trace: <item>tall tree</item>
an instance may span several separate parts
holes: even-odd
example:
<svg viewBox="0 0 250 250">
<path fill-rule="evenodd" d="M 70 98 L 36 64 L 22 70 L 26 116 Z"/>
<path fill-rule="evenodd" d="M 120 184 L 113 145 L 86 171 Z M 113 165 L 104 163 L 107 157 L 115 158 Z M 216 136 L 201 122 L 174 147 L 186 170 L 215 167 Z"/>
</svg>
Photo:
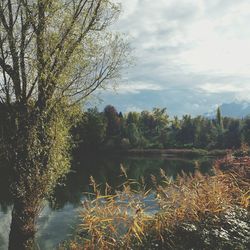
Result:
<svg viewBox="0 0 250 250">
<path fill-rule="evenodd" d="M 220 107 L 218 107 L 216 113 L 216 122 L 218 129 L 222 131 L 224 127 L 223 124 L 223 117 L 222 116 Z"/>
<path fill-rule="evenodd" d="M 223 135 L 224 131 L 223 120 L 223 116 L 222 118 L 220 107 L 217 108 L 215 124 L 217 129 L 217 147 L 222 148 L 223 146 L 223 139 L 224 141 Z"/>
<path fill-rule="evenodd" d="M 12 190 L 14 197 L 14 203 L 10 235 L 9 249 L 28 249 L 32 248 L 35 231 L 35 222 L 43 200 L 57 182 L 58 178 L 67 172 L 69 164 L 68 157 L 69 140 L 68 131 L 72 124 L 71 115 L 77 102 L 87 97 L 94 91 L 109 81 L 119 76 L 119 71 L 124 65 L 122 60 L 127 52 L 127 45 L 119 36 L 108 31 L 107 27 L 118 17 L 120 7 L 109 0 L 0 0 L 0 106 L 4 115 L 6 124 L 5 128 L 12 128 L 3 135 L 5 157 L 13 168 L 14 176 L 14 183 Z"/>
<path fill-rule="evenodd" d="M 107 135 L 108 137 L 117 136 L 119 135 L 121 127 L 121 118 L 118 113 L 115 107 L 111 105 L 107 105 L 104 109 L 104 116 L 106 117 L 107 121 Z"/>
</svg>

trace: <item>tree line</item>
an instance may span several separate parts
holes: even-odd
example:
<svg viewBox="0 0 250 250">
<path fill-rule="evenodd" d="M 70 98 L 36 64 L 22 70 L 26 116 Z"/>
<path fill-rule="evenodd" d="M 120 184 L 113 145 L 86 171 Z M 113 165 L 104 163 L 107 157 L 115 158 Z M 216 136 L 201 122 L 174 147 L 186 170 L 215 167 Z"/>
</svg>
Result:
<svg viewBox="0 0 250 250">
<path fill-rule="evenodd" d="M 217 113 L 214 118 L 210 118 L 202 116 L 193 117 L 190 115 L 183 115 L 180 119 L 176 116 L 172 118 L 168 115 L 166 108 L 155 108 L 151 111 L 134 112 L 130 112 L 123 114 L 117 110 L 113 105 L 107 105 L 102 112 L 95 108 L 91 108 L 81 114 L 81 118 L 77 125 L 72 129 L 72 133 L 77 150 L 84 152 L 91 152 L 111 150 L 117 149 L 121 150 L 132 149 L 153 149 L 176 148 L 198 148 L 210 150 L 211 149 L 237 149 L 243 144 L 249 144 L 250 140 L 250 116 L 240 119 L 228 117 L 223 117 L 219 108 L 217 109 Z"/>
</svg>

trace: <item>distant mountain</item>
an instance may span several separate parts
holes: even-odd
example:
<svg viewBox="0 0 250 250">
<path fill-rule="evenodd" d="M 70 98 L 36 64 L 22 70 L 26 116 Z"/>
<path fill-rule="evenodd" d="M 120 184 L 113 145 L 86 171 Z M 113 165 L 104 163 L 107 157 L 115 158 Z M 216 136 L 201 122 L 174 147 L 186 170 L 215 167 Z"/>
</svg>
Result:
<svg viewBox="0 0 250 250">
<path fill-rule="evenodd" d="M 244 102 L 235 103 L 237 102 L 231 102 L 233 103 L 224 103 L 221 105 L 220 106 L 221 112 L 223 116 L 237 118 L 242 118 L 247 116 L 250 115 L 250 103 Z M 208 113 L 205 114 L 206 117 L 215 117 L 216 113 L 216 109 L 214 112 Z"/>
</svg>

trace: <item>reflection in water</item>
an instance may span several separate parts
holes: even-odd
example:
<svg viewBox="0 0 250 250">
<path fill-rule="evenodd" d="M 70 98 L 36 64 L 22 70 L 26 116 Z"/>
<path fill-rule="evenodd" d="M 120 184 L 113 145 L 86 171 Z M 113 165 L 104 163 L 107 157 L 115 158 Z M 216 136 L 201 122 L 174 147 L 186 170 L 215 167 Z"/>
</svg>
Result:
<svg viewBox="0 0 250 250">
<path fill-rule="evenodd" d="M 10 194 L 10 190 L 9 188 L 11 184 L 11 175 L 9 169 L 5 167 L 1 166 L 0 167 L 0 250 L 3 250 L 8 249 L 8 240 L 10 228 L 11 218 L 12 203 L 12 199 Z"/>
<path fill-rule="evenodd" d="M 12 205 L 12 199 L 10 194 L 11 176 L 11 171 L 6 167 L 0 166 L 0 211 L 4 213 L 6 213 L 11 205 Z"/>
<path fill-rule="evenodd" d="M 97 183 L 109 183 L 110 186 L 115 187 L 119 186 L 124 180 L 120 175 L 120 166 L 122 164 L 126 168 L 129 179 L 130 178 L 139 180 L 142 176 L 150 187 L 151 179 L 151 174 L 159 177 L 159 169 L 162 168 L 170 177 L 174 178 L 183 171 L 187 173 L 193 173 L 195 169 L 195 165 L 199 164 L 201 172 L 205 173 L 210 171 L 212 159 L 175 159 L 167 158 L 119 157 L 112 157 L 108 158 L 98 157 L 93 157 L 89 159 L 84 159 L 80 162 L 74 163 L 71 171 L 62 183 L 57 186 L 54 193 L 45 206 L 38 220 L 38 232 L 36 236 L 40 249 L 50 250 L 55 248 L 59 243 L 68 238 L 73 231 L 75 226 L 78 222 L 78 212 L 81 206 L 81 201 L 84 197 L 83 192 L 89 192 L 89 177 L 93 176 Z M 0 171 L 0 250 L 7 248 L 9 227 L 11 218 L 11 210 L 12 200 L 9 189 L 11 182 L 11 176 L 9 171 L 1 166 Z"/>
</svg>

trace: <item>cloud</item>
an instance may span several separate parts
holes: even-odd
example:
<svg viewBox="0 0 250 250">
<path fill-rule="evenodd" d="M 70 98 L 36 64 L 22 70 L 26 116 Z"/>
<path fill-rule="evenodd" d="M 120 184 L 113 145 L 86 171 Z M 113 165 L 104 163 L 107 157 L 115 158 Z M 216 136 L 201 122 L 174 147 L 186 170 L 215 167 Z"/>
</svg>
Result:
<svg viewBox="0 0 250 250">
<path fill-rule="evenodd" d="M 127 34 L 130 38 L 136 59 L 136 66 L 130 70 L 126 76 L 128 84 L 122 83 L 117 92 L 123 95 L 145 93 L 145 90 L 168 93 L 163 91 L 171 89 L 176 90 L 174 98 L 182 102 L 186 101 L 186 106 L 190 106 L 190 112 L 197 112 L 197 103 L 200 110 L 217 105 L 221 100 L 232 101 L 228 99 L 249 99 L 247 93 L 250 89 L 250 31 L 249 27 L 250 17 L 250 2 L 246 0 L 167 0 L 127 0 L 122 2 L 124 9 L 121 18 L 114 28 Z M 154 98 L 146 100 L 152 107 L 159 103 Z M 197 98 L 204 99 L 209 96 L 209 103 L 197 102 Z M 190 99 L 181 99 L 189 89 Z M 168 103 L 177 113 L 180 108 Z M 130 99 L 132 104 L 137 101 Z"/>
<path fill-rule="evenodd" d="M 216 83 L 204 83 L 201 87 L 200 85 L 200 89 L 207 93 L 217 93 L 234 92 L 232 93 L 238 92 L 240 91 L 239 87 L 235 86 L 235 84 Z"/>
<path fill-rule="evenodd" d="M 118 88 L 115 89 L 116 93 L 123 94 L 135 94 L 139 93 L 144 90 L 146 90 L 157 91 L 162 89 L 162 87 L 156 84 L 140 82 L 139 81 L 135 82 L 125 83 L 119 84 Z"/>
</svg>

